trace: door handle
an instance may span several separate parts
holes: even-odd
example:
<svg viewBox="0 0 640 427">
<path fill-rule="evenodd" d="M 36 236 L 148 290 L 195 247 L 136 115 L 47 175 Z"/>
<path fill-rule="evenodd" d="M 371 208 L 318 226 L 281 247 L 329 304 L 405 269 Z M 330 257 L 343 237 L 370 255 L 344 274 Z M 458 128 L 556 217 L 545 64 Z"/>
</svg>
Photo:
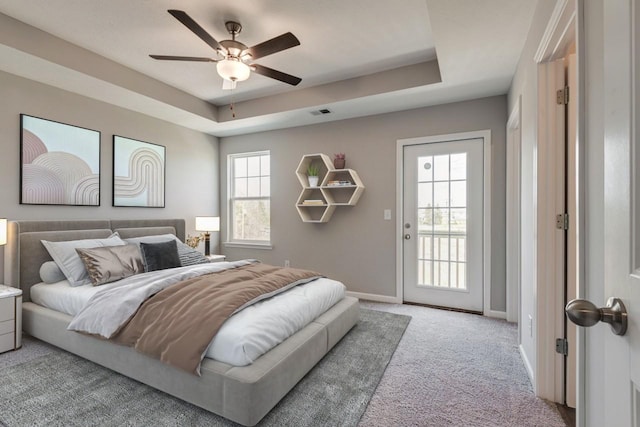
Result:
<svg viewBox="0 0 640 427">
<path fill-rule="evenodd" d="M 404 235 L 404 239 L 406 240 L 410 240 L 411 236 L 411 235 L 407 233 L 407 234 Z"/>
<path fill-rule="evenodd" d="M 621 299 L 612 297 L 608 299 L 606 307 L 598 308 L 591 302 L 583 299 L 574 299 L 567 304 L 565 311 L 569 319 L 578 326 L 589 327 L 594 325 L 601 321 L 609 324 L 614 334 L 622 336 L 626 334 L 628 320 L 626 308 Z"/>
</svg>

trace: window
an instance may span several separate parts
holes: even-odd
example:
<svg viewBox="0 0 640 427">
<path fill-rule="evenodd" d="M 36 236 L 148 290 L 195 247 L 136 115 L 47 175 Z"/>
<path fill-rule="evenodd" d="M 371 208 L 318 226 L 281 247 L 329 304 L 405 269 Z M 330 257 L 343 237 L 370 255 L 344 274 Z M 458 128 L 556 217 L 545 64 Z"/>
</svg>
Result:
<svg viewBox="0 0 640 427">
<path fill-rule="evenodd" d="M 261 152 L 234 154 L 228 156 L 229 184 L 229 219 L 229 242 L 234 243 L 270 244 L 270 151 Z"/>
</svg>

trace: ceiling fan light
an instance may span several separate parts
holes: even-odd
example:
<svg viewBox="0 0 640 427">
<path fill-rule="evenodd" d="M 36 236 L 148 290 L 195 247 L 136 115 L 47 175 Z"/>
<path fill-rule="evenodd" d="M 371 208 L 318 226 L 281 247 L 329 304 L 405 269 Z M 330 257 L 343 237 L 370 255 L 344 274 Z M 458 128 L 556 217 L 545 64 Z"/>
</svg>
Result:
<svg viewBox="0 0 640 427">
<path fill-rule="evenodd" d="M 231 81 L 243 81 L 249 78 L 250 74 L 250 70 L 249 66 L 242 62 L 238 60 L 232 59 L 225 59 L 218 62 L 216 67 L 219 75 L 224 79 Z"/>
</svg>

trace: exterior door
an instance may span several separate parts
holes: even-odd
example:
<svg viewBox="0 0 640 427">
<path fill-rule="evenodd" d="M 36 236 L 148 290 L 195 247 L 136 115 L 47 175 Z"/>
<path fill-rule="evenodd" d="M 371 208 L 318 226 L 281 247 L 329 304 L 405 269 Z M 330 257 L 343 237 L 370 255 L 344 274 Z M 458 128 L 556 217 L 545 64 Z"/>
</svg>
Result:
<svg viewBox="0 0 640 427">
<path fill-rule="evenodd" d="M 470 139 L 427 143 L 404 146 L 404 160 L 403 253 L 404 301 L 483 312 L 483 138 Z"/>
<path fill-rule="evenodd" d="M 603 102 L 604 160 L 603 202 L 604 206 L 604 260 L 587 258 L 587 262 L 602 262 L 604 267 L 603 300 L 595 293 L 586 297 L 599 306 L 609 297 L 619 297 L 627 307 L 629 327 L 625 336 L 617 336 L 610 332 L 608 325 L 600 324 L 586 330 L 587 348 L 595 353 L 586 353 L 586 396 L 585 407 L 588 414 L 585 425 L 640 426 L 640 197 L 640 169 L 638 147 L 640 98 L 638 84 L 638 74 L 640 63 L 638 40 L 640 23 L 638 0 L 610 1 L 603 1 L 604 65 L 604 99 L 591 102 Z M 598 356 L 594 349 L 602 348 L 602 357 Z M 587 177 L 599 171 L 587 170 Z M 602 384 L 595 377 L 601 373 Z"/>
</svg>

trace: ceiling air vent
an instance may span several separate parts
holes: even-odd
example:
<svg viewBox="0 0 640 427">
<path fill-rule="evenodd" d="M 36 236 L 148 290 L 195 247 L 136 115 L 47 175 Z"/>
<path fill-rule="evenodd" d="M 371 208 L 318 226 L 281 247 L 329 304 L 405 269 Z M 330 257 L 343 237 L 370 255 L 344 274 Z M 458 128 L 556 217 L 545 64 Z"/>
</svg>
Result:
<svg viewBox="0 0 640 427">
<path fill-rule="evenodd" d="M 315 116 L 322 115 L 330 114 L 332 112 L 328 109 L 324 108 L 323 109 L 315 110 L 310 112 L 311 114 Z"/>
</svg>

